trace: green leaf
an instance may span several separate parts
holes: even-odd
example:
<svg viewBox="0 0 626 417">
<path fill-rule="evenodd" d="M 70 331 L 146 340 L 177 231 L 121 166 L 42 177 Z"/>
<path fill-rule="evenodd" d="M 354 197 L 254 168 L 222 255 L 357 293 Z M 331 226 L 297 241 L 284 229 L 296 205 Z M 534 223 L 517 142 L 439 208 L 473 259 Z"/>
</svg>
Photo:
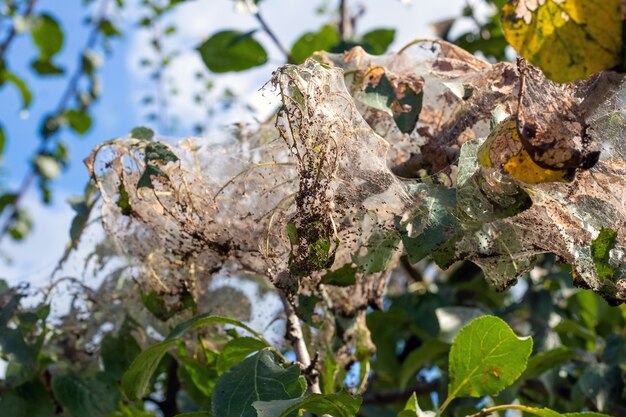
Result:
<svg viewBox="0 0 626 417">
<path fill-rule="evenodd" d="M 108 37 L 118 37 L 122 35 L 122 34 L 119 30 L 110 20 L 106 19 L 103 19 L 100 24 L 99 29 L 101 33 Z"/>
<path fill-rule="evenodd" d="M 40 132 L 43 137 L 47 138 L 58 132 L 62 125 L 64 121 L 59 115 L 55 114 L 49 114 L 44 117 L 40 128 Z"/>
<path fill-rule="evenodd" d="M 432 411 L 422 411 L 419 405 L 416 394 L 414 392 L 407 402 L 404 409 L 398 414 L 398 417 L 432 417 L 436 414 Z"/>
<path fill-rule="evenodd" d="M 568 362 L 578 358 L 578 354 L 574 351 L 565 346 L 561 346 L 546 352 L 541 352 L 531 357 L 528 361 L 527 367 L 520 379 L 524 380 L 536 378 L 547 371 Z"/>
<path fill-rule="evenodd" d="M 122 390 L 129 400 L 138 400 L 142 398 L 158 365 L 169 349 L 177 343 L 177 339 L 167 340 L 166 340 L 150 347 L 145 350 L 138 355 L 129 368 L 122 377 Z"/>
<path fill-rule="evenodd" d="M 190 412 L 188 413 L 178 414 L 174 417 L 213 417 L 212 414 L 204 412 Z"/>
<path fill-rule="evenodd" d="M 251 354 L 267 347 L 267 344 L 255 338 L 249 337 L 240 337 L 230 341 L 223 347 L 217 362 L 217 367 L 219 374 L 224 373 L 235 365 L 239 363 L 245 358 Z"/>
<path fill-rule="evenodd" d="M 376 76 L 372 76 L 372 78 L 364 90 L 358 92 L 355 96 L 356 99 L 371 107 L 378 109 L 392 116 L 399 130 L 403 133 L 411 133 L 414 129 L 418 121 L 422 106 L 423 92 L 420 84 L 409 80 L 405 82 L 400 78 L 394 82 L 398 85 L 394 86 L 385 72 Z"/>
<path fill-rule="evenodd" d="M 116 337 L 108 333 L 103 339 L 100 346 L 102 362 L 105 372 L 109 373 L 114 376 L 116 380 L 120 380 L 124 373 L 129 367 L 134 359 L 141 353 L 141 347 L 129 331 L 122 332 Z"/>
<path fill-rule="evenodd" d="M 98 199 L 99 195 L 95 186 L 90 182 L 88 182 L 82 196 L 75 196 L 68 198 L 67 202 L 69 203 L 75 214 L 71 224 L 69 233 L 71 242 L 68 248 L 76 248 L 84 230 L 87 225 L 92 211 Z M 63 257 L 64 259 L 69 253 L 67 249 Z"/>
<path fill-rule="evenodd" d="M 5 69 L 0 69 L 0 86 L 5 82 L 9 82 L 15 86 L 20 94 L 22 102 L 22 109 L 27 109 L 30 105 L 32 101 L 32 94 L 25 81 L 14 73 L 9 71 Z"/>
<path fill-rule="evenodd" d="M 547 408 L 546 408 L 524 407 L 524 411 L 527 413 L 535 415 L 541 417 L 562 417 L 562 414 Z"/>
<path fill-rule="evenodd" d="M 210 398 L 217 380 L 219 376 L 216 367 L 218 353 L 200 346 L 204 357 L 202 361 L 194 354 L 187 353 L 187 347 L 181 343 L 178 347 L 178 360 L 180 365 L 178 371 L 178 377 L 188 396 L 199 406 L 203 409 L 210 407 Z"/>
<path fill-rule="evenodd" d="M 396 29 L 377 29 L 369 32 L 363 35 L 362 39 L 364 43 L 364 48 L 368 53 L 376 55 L 380 55 L 384 54 L 387 50 L 389 46 L 393 41 L 395 37 Z"/>
<path fill-rule="evenodd" d="M 137 188 L 154 188 L 152 181 L 152 177 L 158 177 L 169 178 L 168 175 L 157 165 L 165 164 L 178 161 L 179 159 L 171 150 L 168 145 L 161 142 L 149 142 L 145 148 L 145 157 L 146 165 L 144 171 L 137 184 Z"/>
<path fill-rule="evenodd" d="M 67 118 L 70 128 L 77 133 L 81 135 L 85 134 L 91 128 L 92 122 L 91 116 L 89 114 L 86 110 L 69 110 L 65 112 L 65 117 Z"/>
<path fill-rule="evenodd" d="M 597 363 L 586 366 L 583 373 L 577 383 L 578 387 L 583 394 L 595 405 L 596 409 L 604 411 L 610 409 L 610 405 L 619 400 L 619 396 L 622 388 L 622 373 L 620 369 L 616 367 L 611 367 L 603 363 Z"/>
<path fill-rule="evenodd" d="M 0 124 L 0 160 L 1 160 L 6 144 L 6 136 L 2 124 Z M 1 208 L 0 210 L 1 212 Z"/>
<path fill-rule="evenodd" d="M 542 2 L 532 7 L 523 0 L 517 0 L 504 5 L 502 9 L 502 26 L 506 39 L 517 52 L 533 64 L 541 68 L 547 77 L 556 82 L 567 82 L 585 78 L 596 72 L 612 68 L 620 62 L 622 50 L 622 29 L 620 7 L 620 0 L 569 0 L 561 2 L 551 1 Z"/>
<path fill-rule="evenodd" d="M 327 272 L 323 277 L 321 283 L 327 285 L 331 285 L 340 286 L 344 287 L 354 285 L 356 282 L 356 275 L 358 268 L 352 267 L 351 263 L 349 263 L 334 271 Z"/>
<path fill-rule="evenodd" d="M 511 409 L 517 409 L 522 411 L 526 414 L 534 415 L 540 417 L 610 417 L 610 416 L 603 414 L 595 412 L 580 412 L 568 413 L 562 414 L 548 408 L 539 408 L 524 406 L 512 406 Z"/>
<path fill-rule="evenodd" d="M 101 373 L 96 377 L 74 374 L 71 373 L 54 377 L 52 381 L 52 389 L 56 399 L 69 413 L 73 417 L 100 417 L 114 411 L 117 407 L 117 403 L 119 400 L 119 392 L 116 384 L 112 381 L 107 381 Z"/>
<path fill-rule="evenodd" d="M 610 334 L 606 339 L 606 345 L 602 356 L 602 360 L 609 365 L 621 367 L 626 370 L 626 336 L 621 335 L 617 334 Z"/>
<path fill-rule="evenodd" d="M 64 69 L 54 64 L 52 61 L 48 60 L 36 59 L 31 64 L 31 66 L 36 73 L 40 75 L 60 75 L 64 73 Z"/>
<path fill-rule="evenodd" d="M 609 263 L 610 256 L 610 252 L 615 246 L 617 236 L 617 232 L 615 230 L 608 228 L 602 228 L 597 238 L 592 241 L 591 248 L 591 252 L 598 276 L 604 279 L 611 278 L 615 273 L 616 268 Z"/>
<path fill-rule="evenodd" d="M 309 245 L 309 256 L 308 261 L 311 265 L 312 270 L 318 270 L 323 269 L 328 267 L 332 264 L 331 251 L 331 241 L 328 237 L 324 236 Z"/>
<path fill-rule="evenodd" d="M 0 397 L 0 408 L 3 416 L 12 417 L 53 417 L 57 415 L 55 412 L 55 406 L 46 388 L 39 379 L 36 379 L 22 384 L 14 389 L 3 391 Z"/>
<path fill-rule="evenodd" d="M 526 368 L 528 358 L 532 350 L 532 339 L 528 337 L 523 338 L 517 337 L 510 327 L 501 319 L 494 316 L 483 316 L 475 319 L 460 331 L 453 343 L 449 356 L 449 366 L 450 382 L 448 388 L 448 397 L 455 398 L 461 396 L 468 396 L 477 397 L 496 394 L 514 382 Z"/>
<path fill-rule="evenodd" d="M 9 233 L 13 239 L 18 240 L 22 239 L 29 234 L 32 229 L 33 223 L 31 218 L 29 214 L 26 210 L 18 208 L 14 214 L 11 219 L 11 224 L 9 229 Z"/>
<path fill-rule="evenodd" d="M 203 314 L 182 323 L 174 328 L 164 341 L 150 347 L 137 356 L 122 378 L 122 390 L 129 400 L 137 400 L 142 398 L 153 374 L 157 368 L 161 360 L 168 350 L 177 343 L 177 339 L 187 331 L 208 325 L 223 324 L 227 324 L 242 328 L 261 340 L 265 341 L 262 336 L 244 324 L 236 320 L 227 317 L 213 316 L 209 314 Z"/>
<path fill-rule="evenodd" d="M 402 133 L 410 133 L 414 130 L 419 118 L 422 109 L 423 91 L 416 91 L 410 86 L 406 85 L 401 96 L 396 101 L 397 105 L 392 107 L 392 110 L 394 114 L 394 120 L 397 126 Z"/>
<path fill-rule="evenodd" d="M 319 323 L 315 323 L 313 320 L 313 316 L 316 306 L 322 299 L 314 295 L 309 296 L 303 295 L 298 295 L 298 304 L 296 308 L 296 312 L 298 316 L 304 321 L 311 326 L 317 327 Z"/>
<path fill-rule="evenodd" d="M 306 397 L 286 400 L 262 401 L 256 401 L 252 404 L 258 413 L 252 416 L 265 417 L 286 417 L 297 411 L 299 416 L 303 410 L 318 415 L 328 414 L 334 417 L 355 417 L 360 407 L 361 399 L 344 393 L 337 394 L 313 394 Z"/>
<path fill-rule="evenodd" d="M 412 237 L 407 233 L 402 233 L 402 243 L 411 263 L 416 263 L 437 249 L 444 246 L 456 233 L 457 225 L 455 216 L 456 194 L 455 189 L 441 186 L 429 186 L 425 184 L 421 184 L 412 188 L 412 193 L 418 196 L 423 203 L 411 221 L 414 231 Z"/>
<path fill-rule="evenodd" d="M 198 47 L 197 49 L 203 61 L 208 69 L 216 73 L 220 73 L 234 71 L 242 71 L 257 66 L 262 65 L 267 62 L 267 54 L 265 50 L 252 36 L 252 32 L 245 33 L 231 30 L 227 30 L 216 33 Z"/>
<path fill-rule="evenodd" d="M 316 51 L 329 51 L 340 39 L 339 35 L 335 28 L 331 25 L 325 25 L 317 32 L 308 32 L 304 34 L 296 40 L 291 49 L 290 56 L 297 63 L 302 63 Z"/>
<path fill-rule="evenodd" d="M 149 188 L 153 190 L 154 186 L 152 182 L 152 177 L 158 177 L 169 178 L 163 170 L 156 166 L 150 163 L 148 163 L 145 168 L 142 174 L 137 183 L 137 188 Z"/>
<path fill-rule="evenodd" d="M 394 229 L 386 230 L 376 229 L 372 234 L 367 244 L 367 252 L 364 256 L 358 257 L 353 257 L 353 264 L 354 262 L 362 273 L 369 274 L 379 272 L 386 270 L 393 258 L 399 246 L 400 238 Z"/>
<path fill-rule="evenodd" d="M 323 371 L 320 376 L 320 382 L 322 393 L 327 394 L 334 393 L 337 380 L 341 381 L 343 380 L 342 373 L 345 373 L 345 370 L 338 364 L 336 359 L 333 353 L 329 349 L 326 353 L 324 362 L 323 363 Z"/>
<path fill-rule="evenodd" d="M 169 146 L 161 142 L 152 142 L 145 146 L 145 157 L 146 161 L 152 162 L 157 161 L 164 164 L 171 162 L 175 162 L 179 160 L 179 159 L 171 150 Z"/>
<path fill-rule="evenodd" d="M 119 410 L 113 413 L 107 415 L 106 417 L 155 417 L 154 413 L 140 409 L 134 406 L 128 405 L 122 403 L 118 403 Z"/>
<path fill-rule="evenodd" d="M 51 156 L 47 155 L 40 155 L 35 158 L 33 162 L 36 168 L 38 173 L 45 179 L 50 180 L 57 178 L 61 172 L 61 165 L 57 159 Z"/>
<path fill-rule="evenodd" d="M 144 140 L 152 140 L 154 137 L 154 131 L 151 129 L 146 127 L 140 126 L 133 128 L 130 133 L 130 136 L 137 139 Z"/>
<path fill-rule="evenodd" d="M 60 51 L 63 45 L 64 37 L 61 27 L 53 17 L 47 14 L 41 14 L 36 18 L 35 23 L 31 31 L 32 38 L 39 51 L 40 61 L 47 61 Z"/>
<path fill-rule="evenodd" d="M 392 116 L 392 113 L 390 107 L 395 97 L 393 87 L 387 76 L 383 73 L 377 83 L 370 81 L 365 89 L 356 93 L 355 98 L 365 104 L 371 107 L 382 111 Z"/>
<path fill-rule="evenodd" d="M 212 394 L 212 404 L 213 414 L 222 417 L 256 417 L 257 413 L 252 405 L 256 401 L 286 400 L 300 397 L 306 389 L 306 382 L 300 375 L 299 367 L 295 365 L 291 366 L 286 369 L 277 364 L 272 353 L 266 350 L 247 358 L 224 374 L 218 380 Z"/>
<path fill-rule="evenodd" d="M 158 319 L 162 321 L 166 321 L 188 308 L 194 306 L 189 303 L 184 303 L 180 305 L 169 307 L 162 296 L 156 290 L 150 290 L 150 292 L 141 292 L 140 296 L 143 304 L 148 310 L 152 314 Z M 121 203 L 122 195 L 120 192 L 120 199 L 118 203 L 124 206 L 124 202 Z"/>
<path fill-rule="evenodd" d="M 120 181 L 118 188 L 119 197 L 116 203 L 120 210 L 123 215 L 128 216 L 132 214 L 133 210 L 129 200 L 129 196 L 127 192 L 123 181 Z M 141 293 L 142 300 L 148 309 L 152 312 L 148 306 L 146 300 L 144 300 L 144 292 Z M 156 294 L 156 292 L 154 291 L 151 293 Z M 163 301 L 163 305 L 165 304 Z"/>
<path fill-rule="evenodd" d="M 209 325 L 224 324 L 235 326 L 245 330 L 260 340 L 266 341 L 261 334 L 255 331 L 246 325 L 239 321 L 228 317 L 215 316 L 208 313 L 206 313 L 186 321 L 175 327 L 166 339 L 178 338 L 186 331 Z"/>
</svg>

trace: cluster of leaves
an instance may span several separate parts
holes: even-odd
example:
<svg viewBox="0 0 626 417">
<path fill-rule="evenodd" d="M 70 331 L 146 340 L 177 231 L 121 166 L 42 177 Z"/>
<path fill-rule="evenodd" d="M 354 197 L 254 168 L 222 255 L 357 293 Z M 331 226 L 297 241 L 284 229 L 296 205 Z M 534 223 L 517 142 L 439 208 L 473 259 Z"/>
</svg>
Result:
<svg viewBox="0 0 626 417">
<path fill-rule="evenodd" d="M 2 358 L 9 361 L 7 375 L 0 386 L 0 407 L 9 416 L 53 416 L 62 411 L 69 416 L 135 417 L 168 416 L 242 416 L 286 417 L 307 411 L 316 415 L 404 417 L 483 415 L 512 409 L 543 417 L 573 416 L 598 417 L 606 415 L 581 409 L 601 410 L 609 415 L 623 416 L 624 336 L 620 333 L 626 322 L 626 309 L 610 308 L 592 293 L 572 290 L 565 271 L 548 256 L 542 264 L 548 274 L 527 280 L 528 287 L 519 298 L 498 295 L 490 289 L 477 269 L 466 263 L 429 284 L 427 280 L 415 279 L 426 263 L 414 270 L 407 290 L 398 291 L 403 280 L 393 279 L 388 309 L 369 314 L 366 320 L 379 353 L 372 359 L 368 390 L 356 396 L 349 392 L 356 371 L 340 369 L 328 356 L 322 369 L 322 393 L 307 393 L 306 371 L 291 362 L 259 333 L 233 318 L 204 314 L 176 325 L 163 341 L 141 350 L 139 324 L 128 316 L 117 331 L 100 336 L 99 346 L 83 364 L 70 357 L 86 353 L 75 344 L 59 344 L 64 335 L 48 325 L 49 306 L 23 308 L 24 289 L 10 289 L 3 282 L 1 296 L 1 338 Z M 504 319 L 518 332 L 534 336 L 518 337 Z M 225 333 L 213 326 L 228 325 Z M 529 306 L 542 314 L 530 315 Z"/>
<path fill-rule="evenodd" d="M 415 281 L 408 286 L 414 290 L 389 296 L 389 309 L 371 313 L 366 320 L 379 353 L 371 365 L 374 373 L 370 387 L 374 392 L 400 388 L 417 390 L 419 403 L 432 408 L 432 392 L 438 392 L 439 398 L 446 398 L 446 384 L 452 384 L 455 375 L 440 372 L 452 364 L 448 352 L 454 336 L 464 324 L 483 314 L 495 314 L 510 323 L 517 333 L 533 335 L 532 355 L 519 378 L 496 397 L 460 400 L 450 403 L 450 415 L 465 416 L 484 406 L 499 406 L 515 399 L 527 407 L 549 407 L 563 413 L 579 411 L 587 407 L 613 415 L 622 415 L 623 359 L 624 340 L 620 330 L 625 318 L 623 307 L 611 308 L 592 293 L 573 291 L 566 267 L 554 263 L 553 257 L 546 257 L 540 264 L 544 272 L 524 281 L 527 288 L 514 297 L 510 294 L 504 297 L 489 290 L 479 269 L 468 263 L 458 265 L 439 278 L 433 287 L 420 273 L 429 272 L 418 267 Z M 389 407 L 366 403 L 362 411 L 364 415 L 394 416 Z M 600 374 L 606 376 L 601 384 L 593 384 Z M 482 384 L 472 384 L 471 388 L 478 389 Z M 432 386 L 433 379 L 439 383 Z M 391 397 L 390 403 L 398 398 Z"/>
<path fill-rule="evenodd" d="M 59 21 L 53 14 L 37 10 L 37 1 L 3 1 L 2 6 L 7 11 L 3 25 L 0 30 L 0 90 L 13 85 L 21 99 L 20 113 L 27 114 L 35 98 L 25 76 L 14 71 L 9 58 L 9 51 L 16 38 L 29 35 L 37 52 L 31 63 L 31 69 L 34 75 L 52 82 L 61 77 L 66 79 L 67 83 L 57 102 L 41 119 L 39 131 L 39 143 L 30 161 L 31 165 L 21 185 L 13 190 L 3 186 L 0 208 L 3 220 L 0 230 L 0 236 L 10 235 L 13 239 L 20 240 L 30 232 L 32 225 L 29 215 L 21 206 L 21 199 L 32 183 L 37 179 L 44 204 L 51 201 L 51 182 L 58 177 L 69 162 L 68 146 L 59 136 L 66 129 L 79 136 L 85 135 L 92 127 L 91 107 L 101 94 L 97 71 L 101 64 L 100 51 L 108 52 L 111 41 L 122 34 L 109 17 L 108 11 L 89 15 L 86 20 L 89 31 L 86 43 L 79 53 L 76 66 L 69 71 L 57 63 L 57 57 L 67 42 L 65 33 Z M 0 120 L 0 156 L 4 149 L 5 141 L 12 139 Z M 118 1 L 117 6 L 122 8 L 123 2 Z"/>
<path fill-rule="evenodd" d="M 244 32 L 228 29 L 217 32 L 212 35 L 197 48 L 203 61 L 210 71 L 217 73 L 246 70 L 266 63 L 268 58 L 266 48 L 254 38 L 256 30 Z M 395 29 L 376 29 L 368 32 L 359 37 L 345 37 L 341 35 L 335 25 L 328 24 L 321 27 L 318 31 L 308 32 L 300 36 L 293 44 L 289 50 L 282 48 L 289 63 L 301 63 L 317 51 L 342 52 L 356 46 L 361 46 L 367 51 L 373 54 L 384 54 L 395 38 Z M 252 2 L 241 0 L 236 0 L 239 8 L 254 15 L 263 30 L 267 32 L 274 39 L 274 35 L 265 22 L 260 12 L 260 2 Z"/>
<path fill-rule="evenodd" d="M 605 1 L 585 1 L 569 0 L 561 3 L 552 1 L 538 2 L 523 0 L 510 1 L 502 0 L 482 0 L 480 7 L 467 5 L 460 17 L 437 23 L 438 31 L 442 38 L 450 41 L 473 53 L 479 52 L 488 58 L 503 61 L 507 56 L 507 47 L 511 47 L 530 62 L 542 69 L 548 78 L 560 82 L 567 82 L 586 78 L 592 74 L 607 69 L 623 69 L 623 36 L 621 28 L 624 17 L 623 5 L 617 0 Z M 451 29 L 456 22 L 463 19 L 474 22 L 474 29 L 459 35 L 450 36 Z M 484 15 L 485 5 L 490 12 Z"/>
</svg>

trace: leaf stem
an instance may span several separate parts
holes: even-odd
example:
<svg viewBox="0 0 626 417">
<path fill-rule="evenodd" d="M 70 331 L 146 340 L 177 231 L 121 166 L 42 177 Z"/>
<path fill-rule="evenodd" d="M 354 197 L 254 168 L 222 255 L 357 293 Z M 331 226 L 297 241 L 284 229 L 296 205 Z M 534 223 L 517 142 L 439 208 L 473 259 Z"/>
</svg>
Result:
<svg viewBox="0 0 626 417">
<path fill-rule="evenodd" d="M 479 412 L 466 417 L 485 417 L 495 412 L 501 411 L 512 410 L 518 410 L 530 414 L 538 416 L 542 416 L 546 415 L 541 413 L 542 409 L 535 408 L 517 404 L 505 404 L 481 409 Z"/>
<path fill-rule="evenodd" d="M 456 397 L 455 394 L 457 393 L 453 393 L 449 395 L 437 411 L 435 415 L 435 417 L 438 417 L 442 415 L 442 414 L 449 405 Z"/>
</svg>

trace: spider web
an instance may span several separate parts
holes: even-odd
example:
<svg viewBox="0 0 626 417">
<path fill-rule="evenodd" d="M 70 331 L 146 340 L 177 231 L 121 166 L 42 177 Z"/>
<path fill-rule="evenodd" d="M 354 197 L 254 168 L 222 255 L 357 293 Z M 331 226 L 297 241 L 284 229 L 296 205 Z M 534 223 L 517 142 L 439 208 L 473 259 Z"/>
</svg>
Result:
<svg viewBox="0 0 626 417">
<path fill-rule="evenodd" d="M 572 183 L 525 184 L 496 169 L 482 167 L 476 160 L 476 151 L 490 131 L 491 112 L 499 106 L 514 114 L 517 104 L 518 75 L 513 63 L 491 65 L 445 42 L 416 42 L 399 52 L 375 57 L 358 48 L 342 55 L 324 54 L 299 66 L 287 65 L 276 71 L 271 83 L 283 103 L 275 125 L 262 125 L 256 130 L 240 131 L 230 143 L 215 145 L 191 137 L 156 151 L 154 143 L 130 138 L 110 141 L 97 148 L 87 162 L 104 200 L 102 211 L 105 227 L 127 254 L 142 261 L 143 267 L 135 278 L 144 285 L 170 295 L 200 291 L 217 271 L 226 266 L 270 278 L 282 291 L 317 291 L 329 271 L 346 270 L 354 276 L 354 288 L 331 288 L 344 311 L 352 311 L 380 301 L 386 275 L 404 249 L 413 262 L 429 254 L 442 268 L 464 258 L 482 266 L 488 280 L 498 289 L 504 289 L 532 267 L 536 254 L 553 252 L 573 266 L 576 283 L 592 289 L 614 304 L 626 300 L 624 248 L 626 219 L 624 146 L 625 99 L 620 77 L 607 75 L 580 84 L 589 132 L 602 144 L 601 160 L 589 170 L 578 170 Z M 416 126 L 408 132 L 399 127 L 393 112 L 372 105 L 364 95 L 372 68 L 383 72 L 392 82 L 423 80 L 422 106 Z M 276 279 L 283 271 L 290 271 L 287 281 Z M 610 243 L 600 247 L 608 235 Z"/>
</svg>

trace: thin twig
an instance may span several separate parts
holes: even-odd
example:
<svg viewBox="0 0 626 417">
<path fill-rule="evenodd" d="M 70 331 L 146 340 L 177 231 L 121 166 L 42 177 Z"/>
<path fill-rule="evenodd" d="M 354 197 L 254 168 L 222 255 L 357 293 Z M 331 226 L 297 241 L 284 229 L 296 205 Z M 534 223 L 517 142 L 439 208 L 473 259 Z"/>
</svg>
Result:
<svg viewBox="0 0 626 417">
<path fill-rule="evenodd" d="M 400 263 L 404 270 L 411 279 L 415 282 L 423 282 L 423 276 L 419 270 L 411 263 L 407 255 L 402 255 L 400 258 Z"/>
<path fill-rule="evenodd" d="M 339 9 L 340 18 L 339 25 L 339 33 L 342 40 L 348 39 L 352 37 L 352 22 L 351 18 L 349 14 L 348 0 L 340 0 Z"/>
<path fill-rule="evenodd" d="M 4 56 L 10 45 L 17 33 L 17 31 L 14 24 L 11 28 L 4 41 L 0 42 L 0 63 L 3 62 Z M 26 18 L 31 15 L 34 9 L 35 4 L 38 0 L 29 0 L 28 4 L 21 17 Z"/>
<path fill-rule="evenodd" d="M 281 52 L 285 57 L 288 63 L 295 63 L 289 52 L 280 41 L 260 13 L 258 10 L 254 15 L 256 19 L 259 23 L 266 34 L 271 38 L 275 45 Z"/>
</svg>

